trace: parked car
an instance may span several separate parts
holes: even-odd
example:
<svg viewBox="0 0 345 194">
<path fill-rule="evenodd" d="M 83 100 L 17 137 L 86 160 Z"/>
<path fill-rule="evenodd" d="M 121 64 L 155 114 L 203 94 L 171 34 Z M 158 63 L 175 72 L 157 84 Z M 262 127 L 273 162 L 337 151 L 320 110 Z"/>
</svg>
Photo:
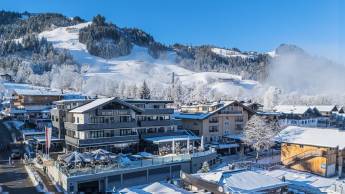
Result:
<svg viewBox="0 0 345 194">
<path fill-rule="evenodd" d="M 19 149 L 12 149 L 11 156 L 12 159 L 20 159 L 21 157 L 21 153 Z"/>
</svg>

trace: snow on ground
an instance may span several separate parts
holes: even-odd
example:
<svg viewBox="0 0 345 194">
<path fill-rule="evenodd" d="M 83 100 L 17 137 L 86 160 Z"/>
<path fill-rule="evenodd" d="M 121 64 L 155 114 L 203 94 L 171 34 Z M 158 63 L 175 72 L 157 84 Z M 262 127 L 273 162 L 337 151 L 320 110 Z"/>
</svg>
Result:
<svg viewBox="0 0 345 194">
<path fill-rule="evenodd" d="M 233 57 L 250 58 L 254 56 L 251 55 L 247 55 L 237 51 L 225 49 L 219 48 L 211 48 L 212 52 L 221 56 L 228 57 Z"/>
<path fill-rule="evenodd" d="M 277 55 L 276 51 L 274 50 L 272 51 L 267 52 L 268 55 L 272 57 L 276 57 Z"/>
<path fill-rule="evenodd" d="M 109 60 L 94 56 L 89 54 L 85 45 L 79 42 L 78 37 L 79 29 L 80 29 L 90 24 L 90 22 L 68 27 L 62 27 L 49 31 L 41 32 L 40 37 L 45 37 L 47 40 L 52 42 L 55 48 L 68 49 L 76 60 L 81 64 L 88 64 L 90 68 L 89 69 L 85 76 L 87 77 L 100 76 L 118 80 L 130 81 L 133 83 L 142 83 L 143 80 L 150 80 L 150 83 L 171 84 L 172 74 L 174 72 L 177 79 L 181 80 L 182 84 L 190 85 L 202 83 L 207 84 L 216 90 L 225 91 L 230 89 L 228 87 L 250 89 L 257 85 L 257 82 L 249 80 L 242 80 L 240 76 L 225 73 L 209 72 L 194 72 L 179 66 L 175 63 L 176 53 L 172 52 L 169 52 L 164 56 L 159 59 L 152 58 L 148 53 L 146 48 L 134 46 L 130 55 L 109 59 Z M 240 53 L 232 53 L 232 56 L 235 56 L 248 57 Z"/>
</svg>

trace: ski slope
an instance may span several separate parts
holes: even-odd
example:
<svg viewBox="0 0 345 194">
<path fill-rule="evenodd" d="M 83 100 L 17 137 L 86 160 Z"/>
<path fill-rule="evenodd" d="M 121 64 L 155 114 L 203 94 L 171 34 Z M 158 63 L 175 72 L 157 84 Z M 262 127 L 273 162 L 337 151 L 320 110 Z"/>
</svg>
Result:
<svg viewBox="0 0 345 194">
<path fill-rule="evenodd" d="M 246 58 L 253 58 L 253 56 L 251 55 L 244 54 L 240 52 L 232 50 L 219 48 L 212 48 L 211 51 L 216 54 L 224 57 L 240 57 L 245 59 Z"/>
<path fill-rule="evenodd" d="M 173 71 L 175 75 L 175 78 L 180 80 L 182 84 L 188 85 L 192 87 L 196 84 L 206 84 L 212 88 L 220 91 L 235 87 L 250 89 L 256 86 L 258 83 L 251 80 L 242 80 L 240 76 L 226 73 L 210 72 L 196 72 L 188 70 L 180 66 L 175 63 L 176 54 L 173 52 L 169 52 L 164 56 L 158 59 L 152 58 L 148 53 L 147 48 L 136 46 L 134 46 L 130 55 L 109 59 L 105 59 L 91 55 L 88 52 L 85 45 L 79 42 L 78 37 L 79 29 L 83 28 L 90 24 L 90 22 L 68 27 L 60 27 L 50 31 L 46 31 L 39 34 L 40 37 L 45 37 L 48 41 L 52 42 L 55 48 L 64 49 L 68 49 L 76 61 L 81 64 L 87 64 L 89 67 L 85 75 L 86 78 L 93 77 L 101 77 L 141 84 L 145 80 L 156 85 L 155 83 L 167 85 L 171 83 Z"/>
</svg>

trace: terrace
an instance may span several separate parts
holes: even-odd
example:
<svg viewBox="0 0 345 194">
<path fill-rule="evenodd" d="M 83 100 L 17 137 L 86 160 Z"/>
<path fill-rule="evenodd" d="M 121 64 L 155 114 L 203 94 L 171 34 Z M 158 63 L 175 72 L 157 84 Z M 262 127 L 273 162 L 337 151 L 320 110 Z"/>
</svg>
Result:
<svg viewBox="0 0 345 194">
<path fill-rule="evenodd" d="M 67 163 L 61 160 L 62 159 L 55 161 L 55 167 L 62 173 L 68 177 L 74 177 L 95 174 L 121 172 L 119 171 L 138 169 L 146 167 L 161 166 L 161 165 L 178 163 L 185 162 L 189 162 L 193 157 L 197 157 L 206 156 L 215 152 L 215 150 L 211 149 L 206 151 L 189 154 L 183 154 L 177 155 L 173 154 L 162 156 L 152 155 L 148 153 L 147 154 L 127 155 L 119 154 L 121 155 L 115 155 L 111 153 L 107 154 L 108 156 L 101 159 L 90 159 L 90 153 L 78 153 L 85 159 L 81 159 L 76 162 Z"/>
</svg>

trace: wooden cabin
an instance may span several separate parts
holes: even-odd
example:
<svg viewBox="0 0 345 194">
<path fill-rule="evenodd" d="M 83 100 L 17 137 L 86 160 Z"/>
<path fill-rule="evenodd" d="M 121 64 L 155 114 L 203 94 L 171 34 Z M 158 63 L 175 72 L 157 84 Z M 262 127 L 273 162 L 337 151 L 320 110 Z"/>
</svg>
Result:
<svg viewBox="0 0 345 194">
<path fill-rule="evenodd" d="M 344 152 L 345 144 L 345 131 L 333 128 L 310 128 L 293 126 L 289 126 L 282 131 L 278 136 L 278 138 L 281 143 L 281 161 L 283 165 L 289 168 L 301 171 L 304 171 L 327 177 L 331 177 L 337 175 L 340 177 L 343 176 L 344 161 L 343 161 L 345 150 Z"/>
</svg>

